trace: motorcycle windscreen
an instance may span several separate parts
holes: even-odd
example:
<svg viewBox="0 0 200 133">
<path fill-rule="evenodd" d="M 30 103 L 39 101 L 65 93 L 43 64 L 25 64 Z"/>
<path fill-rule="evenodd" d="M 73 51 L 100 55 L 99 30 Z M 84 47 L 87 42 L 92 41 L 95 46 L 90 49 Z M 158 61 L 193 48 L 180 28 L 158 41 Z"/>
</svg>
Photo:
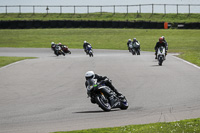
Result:
<svg viewBox="0 0 200 133">
<path fill-rule="evenodd" d="M 88 86 L 87 89 L 90 90 L 91 90 L 96 83 L 95 79 L 89 78 L 91 79 L 87 79 Z"/>
</svg>

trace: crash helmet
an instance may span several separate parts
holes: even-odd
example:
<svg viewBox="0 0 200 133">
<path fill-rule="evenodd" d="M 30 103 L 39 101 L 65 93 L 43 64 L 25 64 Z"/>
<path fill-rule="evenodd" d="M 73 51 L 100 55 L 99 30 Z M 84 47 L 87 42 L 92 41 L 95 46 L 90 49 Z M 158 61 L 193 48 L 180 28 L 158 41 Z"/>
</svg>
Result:
<svg viewBox="0 0 200 133">
<path fill-rule="evenodd" d="M 128 39 L 129 43 L 131 40 L 132 39 Z"/>
<path fill-rule="evenodd" d="M 87 43 L 87 41 L 84 41 L 84 43 Z"/>
<path fill-rule="evenodd" d="M 162 36 L 163 40 L 165 40 L 165 38 L 166 37 Z"/>
<path fill-rule="evenodd" d="M 160 37 L 159 40 L 159 42 L 163 42 L 163 37 Z"/>
<path fill-rule="evenodd" d="M 136 41 L 136 38 L 133 38 L 133 41 Z"/>
<path fill-rule="evenodd" d="M 61 45 L 63 44 L 59 42 L 59 45 Z"/>
<path fill-rule="evenodd" d="M 86 80 L 91 79 L 92 79 L 96 76 L 95 75 L 93 71 L 87 71 L 85 74 L 85 76 Z"/>
<path fill-rule="evenodd" d="M 56 43 L 52 42 L 51 42 L 52 45 Z"/>
</svg>

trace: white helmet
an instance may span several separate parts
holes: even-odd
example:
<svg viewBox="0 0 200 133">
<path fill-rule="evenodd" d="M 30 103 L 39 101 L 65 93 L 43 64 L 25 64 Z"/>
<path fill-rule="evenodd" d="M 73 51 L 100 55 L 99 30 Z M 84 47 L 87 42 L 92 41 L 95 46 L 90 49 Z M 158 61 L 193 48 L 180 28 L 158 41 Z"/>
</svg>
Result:
<svg viewBox="0 0 200 133">
<path fill-rule="evenodd" d="M 136 41 L 136 38 L 133 38 L 134 41 Z"/>
<path fill-rule="evenodd" d="M 165 41 L 165 37 L 163 36 L 162 37 Z"/>
<path fill-rule="evenodd" d="M 87 41 L 84 41 L 84 43 L 87 43 Z"/>
<path fill-rule="evenodd" d="M 131 39 L 128 39 L 128 41 L 131 41 Z"/>
<path fill-rule="evenodd" d="M 89 71 L 85 73 L 85 78 L 88 79 L 96 77 L 95 76 L 94 72 L 93 71 Z"/>
<path fill-rule="evenodd" d="M 53 42 L 51 42 L 51 44 L 56 44 Z"/>
</svg>

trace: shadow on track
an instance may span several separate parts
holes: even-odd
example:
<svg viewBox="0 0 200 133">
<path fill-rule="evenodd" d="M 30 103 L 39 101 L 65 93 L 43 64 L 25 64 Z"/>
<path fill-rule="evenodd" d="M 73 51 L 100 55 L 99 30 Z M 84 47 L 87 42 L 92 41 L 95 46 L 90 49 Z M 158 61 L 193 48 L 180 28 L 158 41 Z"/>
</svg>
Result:
<svg viewBox="0 0 200 133">
<path fill-rule="evenodd" d="M 97 111 L 86 111 L 74 112 L 72 113 L 103 113 L 107 111 L 99 110 Z M 108 112 L 118 111 L 120 110 L 112 110 Z"/>
</svg>

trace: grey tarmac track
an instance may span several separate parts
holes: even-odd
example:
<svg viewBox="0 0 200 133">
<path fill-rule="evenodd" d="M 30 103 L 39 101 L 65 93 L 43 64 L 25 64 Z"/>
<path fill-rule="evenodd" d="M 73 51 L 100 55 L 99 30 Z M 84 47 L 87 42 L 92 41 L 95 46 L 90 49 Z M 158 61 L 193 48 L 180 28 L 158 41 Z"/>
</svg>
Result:
<svg viewBox="0 0 200 133">
<path fill-rule="evenodd" d="M 119 126 L 134 124 L 139 124 L 159 122 L 165 122 L 200 117 L 200 69 L 178 59 L 171 54 L 167 54 L 167 59 L 160 67 L 154 57 L 154 52 L 141 52 L 141 56 L 134 56 L 126 50 L 94 50 L 94 58 L 87 56 L 82 50 L 76 49 L 70 49 L 73 54 L 64 56 L 55 56 L 50 49 L 11 48 L 0 48 L 0 56 L 15 56 L 40 57 L 36 59 L 31 59 L 22 61 L 0 68 L 0 133 L 45 133 L 57 131 L 64 131 Z M 86 94 L 84 74 L 87 70 L 92 70 L 101 75 L 105 75 L 112 79 L 114 86 L 125 95 L 129 103 L 129 108 L 126 110 L 115 109 L 110 112 L 103 112 L 96 104 L 92 104 Z"/>
</svg>

